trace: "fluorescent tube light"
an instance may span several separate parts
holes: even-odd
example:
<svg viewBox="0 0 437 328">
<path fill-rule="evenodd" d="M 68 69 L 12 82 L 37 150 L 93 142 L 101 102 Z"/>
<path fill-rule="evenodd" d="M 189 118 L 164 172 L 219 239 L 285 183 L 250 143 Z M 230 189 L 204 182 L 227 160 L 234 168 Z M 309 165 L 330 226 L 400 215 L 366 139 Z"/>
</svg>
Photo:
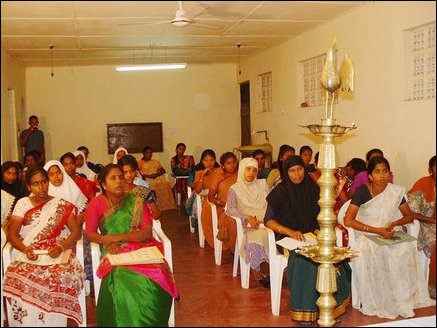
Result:
<svg viewBox="0 0 437 328">
<path fill-rule="evenodd" d="M 133 71 L 152 70 L 162 70 L 179 69 L 183 69 L 185 68 L 187 64 L 185 63 L 163 63 L 161 64 L 152 64 L 130 65 L 126 65 L 116 66 L 115 69 L 117 71 Z"/>
</svg>

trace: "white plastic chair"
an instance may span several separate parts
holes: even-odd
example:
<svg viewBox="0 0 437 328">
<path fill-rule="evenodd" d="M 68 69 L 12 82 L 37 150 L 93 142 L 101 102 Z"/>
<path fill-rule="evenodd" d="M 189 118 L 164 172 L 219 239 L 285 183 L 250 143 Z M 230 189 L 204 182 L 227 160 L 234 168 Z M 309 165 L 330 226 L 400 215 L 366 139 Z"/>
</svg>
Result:
<svg viewBox="0 0 437 328">
<path fill-rule="evenodd" d="M 188 176 L 175 176 L 175 181 L 176 181 L 174 189 L 175 195 L 176 204 L 178 209 L 180 208 L 181 204 L 181 194 L 179 193 L 178 192 L 176 188 L 177 180 L 182 179 L 187 179 L 190 177 Z"/>
<path fill-rule="evenodd" d="M 196 194 L 196 204 L 198 221 L 198 225 L 199 245 L 200 247 L 204 248 L 205 243 L 205 239 L 201 220 L 203 203 L 202 204 L 202 199 L 206 199 L 207 195 L 208 195 L 209 189 L 203 189 L 200 194 Z"/>
<path fill-rule="evenodd" d="M 227 214 L 227 208 L 225 205 L 225 211 L 228 216 L 235 220 L 236 223 L 237 233 L 234 256 L 233 269 L 233 277 L 236 277 L 238 273 L 238 265 L 240 265 L 240 270 L 241 284 L 242 288 L 249 289 L 250 273 L 250 263 L 246 261 L 245 257 L 240 255 L 240 248 L 242 243 L 244 232 L 242 223 L 242 219 L 238 217 Z M 264 228 L 264 224 L 260 224 L 259 229 Z"/>
<path fill-rule="evenodd" d="M 246 262 L 245 258 L 240 255 L 240 249 L 244 232 L 241 218 L 227 214 L 227 206 L 225 206 L 225 211 L 228 216 L 235 220 L 237 233 L 235 246 L 233 266 L 233 272 L 232 277 L 236 277 L 238 273 L 238 266 L 240 263 L 240 268 L 241 284 L 242 288 L 249 289 L 250 267 L 250 263 Z"/>
<path fill-rule="evenodd" d="M 208 201 L 211 207 L 212 221 L 213 232 L 214 244 L 214 254 L 215 264 L 217 265 L 221 265 L 222 253 L 222 243 L 218 238 L 217 240 L 218 228 L 218 217 L 216 205 Z"/>
<path fill-rule="evenodd" d="M 162 229 L 160 220 L 153 220 L 153 224 L 152 233 L 154 238 L 159 241 L 163 244 L 164 253 L 164 257 L 169 265 L 172 272 L 173 272 L 172 255 L 172 249 L 171 242 Z M 94 275 L 94 292 L 96 305 L 97 305 L 98 297 L 101 283 L 101 279 L 95 274 L 100 263 L 100 246 L 96 243 L 91 243 L 91 247 L 92 263 Z M 168 323 L 170 327 L 175 327 L 175 321 L 174 300 L 173 298 L 170 315 Z"/>
<path fill-rule="evenodd" d="M 193 226 L 192 222 L 192 218 L 193 217 L 189 216 L 189 224 L 190 232 L 193 233 L 195 232 L 195 228 Z M 191 187 L 188 187 L 188 200 L 191 196 L 193 191 Z"/>
<path fill-rule="evenodd" d="M 85 290 L 85 286 L 81 292 L 78 296 L 79 302 L 81 309 L 83 320 L 82 324 L 78 327 L 86 327 L 87 325 L 86 305 Z M 7 268 L 11 262 L 12 258 L 12 252 L 13 248 L 11 244 L 7 243 L 3 249 L 2 253 L 3 261 L 4 268 Z M 82 241 L 82 237 L 76 244 L 76 256 L 78 260 L 84 269 L 83 239 Z M 10 319 L 12 314 L 6 303 L 6 310 L 7 314 L 8 322 L 13 322 Z"/>
<path fill-rule="evenodd" d="M 282 254 L 277 251 L 275 235 L 272 229 L 266 228 L 268 233 L 269 247 L 269 266 L 270 282 L 271 302 L 271 306 L 272 314 L 279 317 L 280 307 L 280 303 L 282 287 L 283 276 L 284 270 L 288 264 L 288 256 Z"/>
</svg>

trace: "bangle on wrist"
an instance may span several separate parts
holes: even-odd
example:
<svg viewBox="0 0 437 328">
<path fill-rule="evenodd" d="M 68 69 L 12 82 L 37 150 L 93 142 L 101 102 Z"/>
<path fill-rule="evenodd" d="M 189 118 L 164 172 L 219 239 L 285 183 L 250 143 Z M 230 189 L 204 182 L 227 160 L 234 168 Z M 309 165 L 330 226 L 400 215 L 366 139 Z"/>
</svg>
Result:
<svg viewBox="0 0 437 328">
<path fill-rule="evenodd" d="M 66 251 L 65 250 L 63 246 L 62 245 L 62 244 L 57 245 L 60 247 L 61 247 L 62 252 Z"/>
</svg>

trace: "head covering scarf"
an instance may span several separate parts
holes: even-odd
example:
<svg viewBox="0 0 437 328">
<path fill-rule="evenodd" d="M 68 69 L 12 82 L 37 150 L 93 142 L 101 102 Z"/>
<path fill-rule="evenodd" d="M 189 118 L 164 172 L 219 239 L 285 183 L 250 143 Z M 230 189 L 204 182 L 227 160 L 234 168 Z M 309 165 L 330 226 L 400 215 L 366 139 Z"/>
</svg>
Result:
<svg viewBox="0 0 437 328">
<path fill-rule="evenodd" d="M 82 174 L 86 176 L 88 180 L 94 181 L 96 177 L 96 173 L 93 171 L 88 167 L 85 154 L 82 151 L 78 150 L 77 150 L 73 152 L 73 153 L 75 157 L 79 156 L 79 155 L 83 157 L 84 160 L 83 163 L 82 167 L 80 167 L 76 166 L 76 173 Z"/>
<path fill-rule="evenodd" d="M 19 174 L 17 175 L 17 179 L 11 184 L 7 183 L 4 179 L 4 173 L 8 170 L 13 167 L 15 167 L 17 171 L 17 173 L 19 172 L 16 163 L 15 163 L 11 161 L 6 161 L 8 162 L 3 163 L 1 167 L 1 189 L 4 190 L 10 194 L 14 196 L 17 196 L 19 191 Z"/>
<path fill-rule="evenodd" d="M 81 191 L 77 185 L 72 179 L 66 172 L 63 165 L 59 161 L 55 160 L 50 160 L 44 165 L 44 169 L 48 172 L 51 167 L 55 165 L 59 167 L 63 175 L 63 183 L 59 186 L 55 186 L 49 181 L 49 187 L 48 194 L 52 196 L 62 198 L 72 203 L 77 207 L 79 212 L 84 211 L 87 202 L 87 198 L 85 196 Z"/>
<path fill-rule="evenodd" d="M 277 216 L 275 219 L 279 223 L 292 229 L 301 231 L 303 233 L 312 232 L 318 228 L 317 217 L 320 210 L 318 203 L 320 192 L 319 186 L 311 179 L 309 175 L 305 173 L 303 181 L 299 184 L 294 184 L 288 176 L 288 170 L 292 167 L 298 165 L 304 167 L 304 162 L 300 156 L 294 155 L 286 159 L 284 163 L 284 177 L 281 183 L 273 189 L 266 199 Z"/>
<path fill-rule="evenodd" d="M 24 181 L 20 180 L 20 171 L 17 162 L 10 161 L 4 162 L 1 167 L 1 189 L 14 196 L 17 200 L 22 197 L 28 195 L 27 189 Z M 11 184 L 7 183 L 4 179 L 4 173 L 9 169 L 13 167 L 15 167 L 17 171 L 18 175 L 16 180 Z"/>
<path fill-rule="evenodd" d="M 237 182 L 233 185 L 231 187 L 245 206 L 255 208 L 261 208 L 265 207 L 266 203 L 266 199 L 267 191 L 265 182 L 260 180 L 256 178 L 251 182 L 245 181 L 244 174 L 247 167 L 254 167 L 258 169 L 258 162 L 253 158 L 246 157 L 242 159 L 239 163 Z"/>
<path fill-rule="evenodd" d="M 116 164 L 118 163 L 117 156 L 118 152 L 123 151 L 127 154 L 125 155 L 129 154 L 126 148 L 122 147 L 118 147 L 114 153 L 113 162 L 111 163 Z"/>
</svg>

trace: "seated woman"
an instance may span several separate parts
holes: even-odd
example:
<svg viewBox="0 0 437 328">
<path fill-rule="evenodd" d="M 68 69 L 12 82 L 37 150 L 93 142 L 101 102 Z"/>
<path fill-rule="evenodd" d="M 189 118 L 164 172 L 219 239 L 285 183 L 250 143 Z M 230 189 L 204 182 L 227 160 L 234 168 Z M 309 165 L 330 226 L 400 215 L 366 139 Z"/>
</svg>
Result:
<svg viewBox="0 0 437 328">
<path fill-rule="evenodd" d="M 97 174 L 87 166 L 86 156 L 81 150 L 77 150 L 73 152 L 74 157 L 75 155 L 76 171 L 77 173 L 82 174 L 89 180 L 97 183 Z"/>
<path fill-rule="evenodd" d="M 351 197 L 350 190 L 352 184 L 356 176 L 361 172 L 367 172 L 366 166 L 366 162 L 359 158 L 353 158 L 343 167 L 339 167 L 334 175 L 337 181 L 337 183 L 334 189 L 334 196 L 336 196 L 336 202 L 334 206 L 334 213 L 337 215 L 341 208 L 344 203 L 348 201 Z"/>
<path fill-rule="evenodd" d="M 119 160 L 125 156 L 129 154 L 126 148 L 122 147 L 118 147 L 115 151 L 114 153 L 113 160 L 112 164 L 117 164 L 118 160 Z"/>
<path fill-rule="evenodd" d="M 147 182 L 141 178 L 141 175 L 139 171 L 138 163 L 135 158 L 131 155 L 127 155 L 122 158 L 117 163 L 122 169 L 125 181 L 125 193 L 134 193 L 139 196 L 143 197 L 154 219 L 159 219 L 161 214 L 159 209 L 156 203 L 156 195 L 154 191 L 149 187 Z"/>
<path fill-rule="evenodd" d="M 290 156 L 295 155 L 295 151 L 294 147 L 284 144 L 279 149 L 278 160 L 272 165 L 272 169 L 267 177 L 266 182 L 266 183 L 270 190 L 276 186 L 280 183 L 283 177 L 283 164 L 286 158 Z"/>
<path fill-rule="evenodd" d="M 171 166 L 172 172 L 175 177 L 182 176 L 189 176 L 190 172 L 191 174 L 194 166 L 195 166 L 194 157 L 191 155 L 184 155 L 187 146 L 183 143 L 178 143 L 176 147 L 176 155 L 171 158 Z M 175 188 L 177 192 L 181 195 L 181 202 L 183 208 L 187 197 L 187 192 L 188 178 L 177 178 L 176 181 Z"/>
<path fill-rule="evenodd" d="M 85 175 L 76 172 L 76 158 L 73 153 L 67 152 L 61 156 L 60 161 L 64 167 L 65 171 L 70 178 L 77 184 L 79 188 L 89 201 L 93 199 L 96 195 L 98 188 L 95 182 L 87 179 Z"/>
<path fill-rule="evenodd" d="M 24 181 L 19 178 L 19 171 L 18 162 L 6 161 L 8 162 L 3 163 L 1 167 L 1 189 L 5 191 L 15 197 L 14 205 L 19 199 L 29 195 L 29 192 Z"/>
<path fill-rule="evenodd" d="M 237 160 L 236 155 L 231 152 L 227 152 L 221 155 L 220 160 L 221 167 L 214 170 L 214 172 L 211 178 L 212 179 L 208 194 L 208 201 L 203 201 L 202 210 L 201 221 L 205 239 L 212 248 L 214 247 L 214 240 L 212 220 L 212 214 L 211 207 L 209 203 L 210 202 L 216 205 L 217 213 L 217 218 L 220 218 L 226 204 L 228 189 L 237 181 Z M 226 245 L 224 245 L 223 250 L 227 249 Z"/>
<path fill-rule="evenodd" d="M 228 240 L 222 240 L 234 253 L 237 234 L 236 223 L 234 219 L 226 214 L 240 218 L 243 222 L 244 236 L 241 245 L 240 254 L 244 254 L 246 261 L 250 263 L 252 269 L 258 272 L 258 280 L 265 278 L 269 275 L 261 273 L 261 264 L 268 261 L 268 235 L 266 229 L 258 229 L 260 223 L 263 223 L 267 207 L 266 197 L 269 192 L 264 179 L 257 179 L 258 169 L 258 163 L 256 159 L 252 158 L 243 158 L 239 164 L 237 182 L 230 187 L 227 197 L 227 211 L 222 214 L 219 219 L 219 225 L 221 230 L 225 228 L 228 230 Z M 245 228 L 248 222 L 251 228 Z"/>
<path fill-rule="evenodd" d="M 190 186 L 194 192 L 192 193 L 191 198 L 187 202 L 186 206 L 187 212 L 191 217 L 193 227 L 197 226 L 198 215 L 197 210 L 197 199 L 196 195 L 202 193 L 202 190 L 208 190 L 211 186 L 213 174 L 217 167 L 220 167 L 216 160 L 216 156 L 215 152 L 211 149 L 206 149 L 201 153 L 201 158 L 199 163 L 201 168 L 195 172 L 194 180 Z"/>
<path fill-rule="evenodd" d="M 435 215 L 433 218 L 433 213 L 435 205 L 436 191 L 435 193 L 436 181 L 436 157 L 435 155 L 429 160 L 428 167 L 429 176 L 423 177 L 414 183 L 413 187 L 409 190 L 408 199 L 408 204 L 412 211 L 416 214 L 415 218 L 419 220 L 420 224 L 420 229 L 417 242 L 418 250 L 424 252 L 429 259 L 431 256 L 433 246 L 436 240 L 436 226 Z M 435 288 L 429 292 L 435 297 Z"/>
<path fill-rule="evenodd" d="M 266 157 L 266 156 L 265 152 L 261 149 L 257 149 L 252 153 L 252 157 L 257 160 L 258 164 L 258 174 L 257 178 L 260 179 L 267 179 L 268 176 L 272 168 L 268 167 L 265 167 Z"/>
<path fill-rule="evenodd" d="M 360 255 L 351 261 L 354 283 L 357 292 L 356 303 L 352 305 L 366 315 L 375 315 L 382 318 L 394 319 L 398 316 L 409 317 L 415 316 L 413 309 L 432 305 L 432 301 L 429 297 L 423 270 L 419 260 L 415 241 L 404 242 L 391 245 L 380 246 L 365 235 L 378 235 L 384 238 L 392 238 L 394 231 L 394 227 L 413 222 L 414 216 L 405 199 L 405 188 L 390 183 L 390 166 L 386 158 L 377 156 L 369 161 L 367 171 L 370 182 L 357 189 L 346 212 L 344 219 L 345 225 L 356 230 L 355 234 L 356 248 Z"/>
<path fill-rule="evenodd" d="M 75 205 L 78 211 L 77 216 L 77 221 L 79 226 L 82 227 L 85 219 L 85 210 L 88 200 L 77 185 L 66 172 L 62 164 L 58 161 L 54 160 L 50 160 L 44 165 L 44 169 L 47 171 L 49 179 L 49 187 L 48 192 L 50 196 L 62 198 L 70 202 Z M 86 275 L 87 284 L 93 279 L 92 267 L 91 250 L 90 242 L 85 237 L 83 241 L 84 261 L 84 268 Z M 89 289 L 88 290 L 89 285 L 85 285 L 87 294 Z"/>
<path fill-rule="evenodd" d="M 366 170 L 360 172 L 356 174 L 353 181 L 350 186 L 348 195 L 349 199 L 352 198 L 352 197 L 355 192 L 360 186 L 369 182 L 367 171 Z M 366 166 L 367 166 L 370 160 L 375 157 L 384 157 L 383 151 L 377 148 L 376 148 L 369 150 L 366 154 Z M 394 179 L 393 174 L 394 173 L 390 172 L 390 180 L 389 182 L 393 183 Z"/>
<path fill-rule="evenodd" d="M 146 146 L 143 150 L 143 157 L 138 164 L 139 170 L 142 176 L 149 184 L 151 189 L 156 192 L 157 202 L 158 206 L 161 211 L 176 209 L 176 206 L 171 186 L 169 182 L 164 175 L 166 172 L 159 161 L 152 158 L 153 152 L 151 146 Z"/>
<path fill-rule="evenodd" d="M 152 217 L 143 198 L 132 193 L 126 194 L 124 190 L 124 177 L 119 165 L 109 164 L 102 170 L 100 178 L 104 193 L 91 201 L 86 210 L 86 235 L 89 240 L 101 245 L 102 259 L 96 274 L 102 279 L 97 305 L 97 326 L 102 327 L 130 327 L 167 326 L 172 304 L 172 298 L 179 297 L 171 270 L 166 262 L 159 264 L 145 264 L 122 266 L 111 266 L 105 255 L 123 253 L 151 246 L 156 246 L 162 251 L 162 245 L 152 238 Z"/>
<path fill-rule="evenodd" d="M 9 302 L 13 315 L 8 326 L 67 326 L 67 318 L 73 319 L 79 324 L 83 322 L 78 297 L 84 285 L 85 272 L 72 252 L 65 263 L 40 265 L 32 264 L 42 256 L 53 262 L 76 243 L 80 236 L 80 229 L 76 221 L 76 208 L 72 203 L 60 198 L 49 196 L 48 192 L 49 184 L 49 179 L 46 171 L 40 167 L 34 167 L 29 169 L 26 177 L 26 181 L 32 195 L 18 200 L 9 222 L 8 239 L 14 248 L 12 255 L 13 261 L 7 269 L 4 278 L 3 291 Z"/>
<path fill-rule="evenodd" d="M 50 196 L 62 198 L 70 202 L 75 205 L 78 211 L 78 223 L 81 227 L 84 219 L 84 215 L 82 215 L 82 218 L 79 218 L 80 214 L 84 214 L 85 209 L 88 201 L 84 194 L 81 191 L 74 181 L 68 175 L 65 170 L 62 164 L 58 161 L 54 160 L 49 160 L 44 166 L 44 170 L 46 170 L 48 174 L 49 182 L 49 187 L 48 192 Z"/>
<path fill-rule="evenodd" d="M 318 228 L 317 216 L 320 210 L 318 203 L 320 191 L 319 187 L 305 171 L 305 165 L 303 159 L 299 156 L 291 156 L 284 161 L 284 177 L 281 183 L 271 191 L 267 198 L 268 206 L 265 218 L 265 225 L 274 231 L 276 240 L 289 237 L 299 240 L 305 240 L 304 233 L 315 232 Z M 290 291 L 289 306 L 292 319 L 298 321 L 315 321 L 318 317 L 318 310 L 316 304 L 319 294 L 316 290 L 316 284 L 318 265 L 307 258 L 291 251 L 288 262 L 288 275 L 287 280 Z M 346 260 L 338 264 L 336 277 L 337 281 L 337 291 L 334 295 L 337 305 L 334 311 L 334 318 L 344 313 L 350 300 L 350 289 L 351 270 Z"/>
<path fill-rule="evenodd" d="M 202 190 L 210 188 L 212 180 L 211 179 L 216 168 L 217 168 L 216 153 L 211 149 L 207 149 L 202 152 L 200 161 L 204 168 L 195 172 L 195 177 L 193 183 L 190 185 L 196 194 L 200 194 Z"/>
</svg>

